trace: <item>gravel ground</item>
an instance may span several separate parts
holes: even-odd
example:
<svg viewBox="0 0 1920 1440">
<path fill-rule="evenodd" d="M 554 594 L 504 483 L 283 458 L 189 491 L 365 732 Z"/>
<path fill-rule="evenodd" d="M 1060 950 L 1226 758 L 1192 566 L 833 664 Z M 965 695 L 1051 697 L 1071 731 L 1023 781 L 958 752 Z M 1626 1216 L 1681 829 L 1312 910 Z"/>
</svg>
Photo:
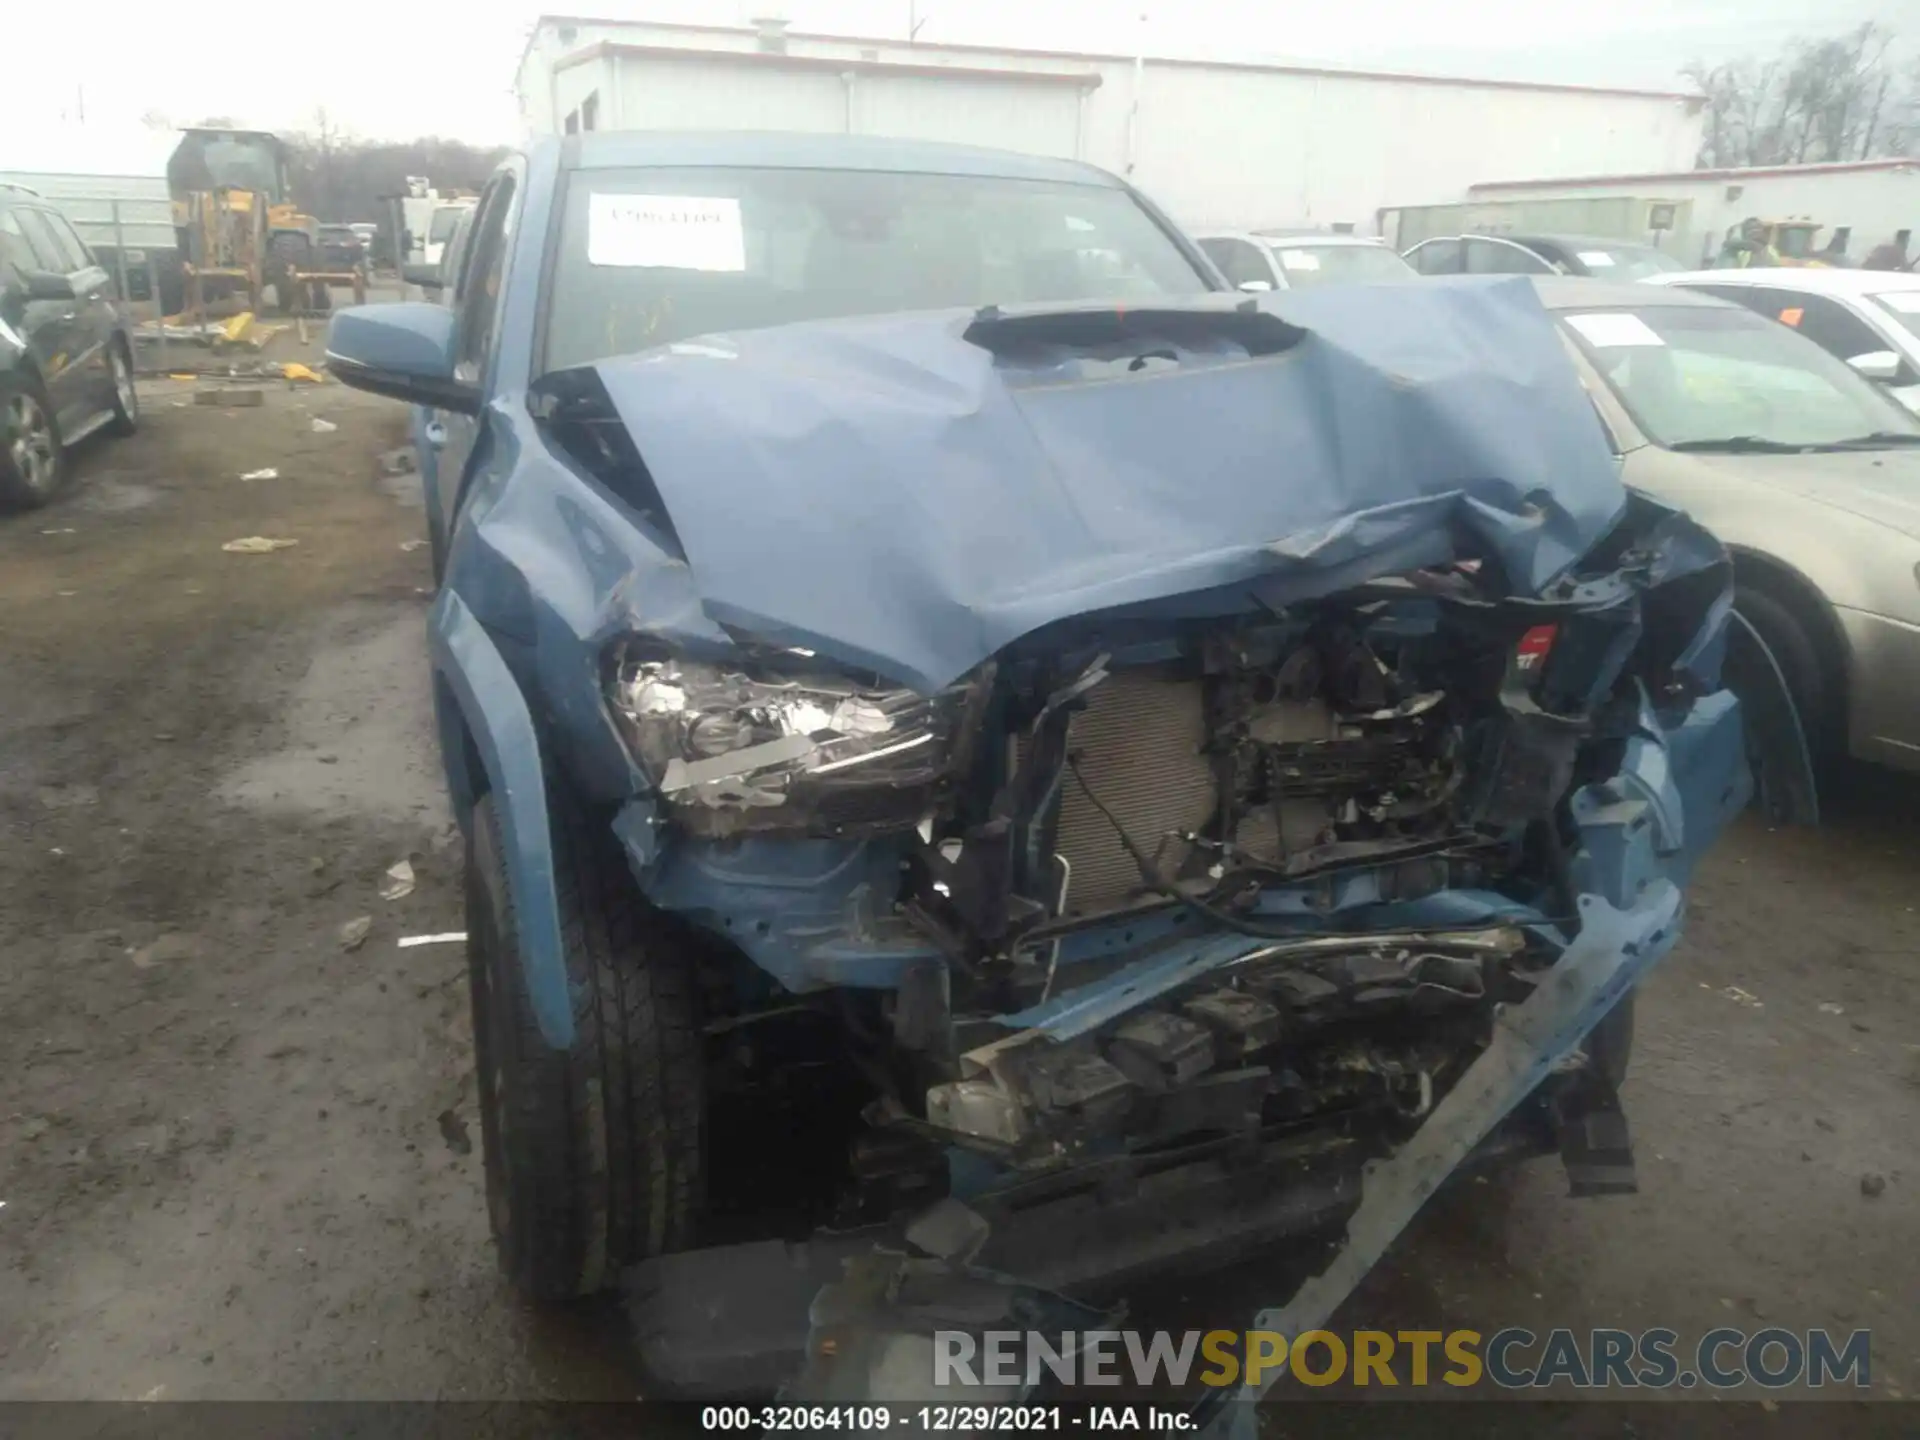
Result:
<svg viewBox="0 0 1920 1440">
<path fill-rule="evenodd" d="M 380 475 L 376 455 L 402 438 L 399 408 L 336 387 L 269 388 L 264 408 L 228 412 L 187 405 L 187 384 L 147 385 L 148 423 L 135 439 L 86 448 L 75 486 L 52 508 L 0 524 L 0 1017 L 0 1399 L 627 1398 L 635 1385 L 617 1322 L 603 1309 L 559 1321 L 526 1313 L 502 1287 L 486 1239 L 459 947 L 395 948 L 399 935 L 461 929 L 457 849 L 440 792 L 425 685 L 423 623 L 428 567 L 416 497 Z M 1638 1196 L 1573 1202 L 1555 1162 L 1435 1207 L 1349 1306 L 1342 1327 L 1669 1326 L 1689 1335 L 1717 1325 L 1872 1328 L 1874 1392 L 1894 1397 L 1920 1386 L 1920 1026 L 1916 1026 L 1915 787 L 1869 776 L 1819 835 L 1739 825 L 1704 867 L 1687 940 L 1643 995 L 1628 1103 L 1642 1179 Z M 1250 1259 L 1229 1277 L 1189 1277 L 1166 1302 L 1231 1327 L 1280 1294 L 1285 1261 Z M 226 554 L 224 541 L 254 534 L 299 540 L 273 555 Z M 406 857 L 417 883 L 403 899 L 379 899 L 382 872 Z M 364 915 L 369 937 L 344 950 L 340 929 Z"/>
</svg>

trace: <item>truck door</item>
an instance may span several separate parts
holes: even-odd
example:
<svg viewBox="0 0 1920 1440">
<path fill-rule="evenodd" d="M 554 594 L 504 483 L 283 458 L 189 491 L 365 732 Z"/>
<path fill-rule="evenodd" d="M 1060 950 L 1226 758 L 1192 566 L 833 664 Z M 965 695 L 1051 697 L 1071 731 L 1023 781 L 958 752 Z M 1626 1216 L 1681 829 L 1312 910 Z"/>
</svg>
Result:
<svg viewBox="0 0 1920 1440">
<path fill-rule="evenodd" d="M 520 178 L 514 169 L 504 169 L 493 179 L 479 204 L 460 260 L 455 333 L 455 378 L 478 387 L 483 395 L 483 413 L 477 417 L 436 410 L 425 417 L 422 471 L 430 527 L 436 527 L 438 556 L 451 557 L 468 491 L 468 476 L 485 423 L 484 404 L 490 400 L 500 311 L 519 202 Z"/>
</svg>

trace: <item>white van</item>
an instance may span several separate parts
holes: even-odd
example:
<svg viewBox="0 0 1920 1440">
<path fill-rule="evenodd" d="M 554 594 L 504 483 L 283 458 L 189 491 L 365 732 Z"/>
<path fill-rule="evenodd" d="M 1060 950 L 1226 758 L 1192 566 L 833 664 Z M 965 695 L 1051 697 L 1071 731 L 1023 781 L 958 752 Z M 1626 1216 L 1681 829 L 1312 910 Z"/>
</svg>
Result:
<svg viewBox="0 0 1920 1440">
<path fill-rule="evenodd" d="M 441 201 L 434 205 L 428 225 L 421 260 L 430 265 L 439 265 L 447 241 L 451 239 L 462 214 L 477 205 L 477 197 Z"/>
</svg>

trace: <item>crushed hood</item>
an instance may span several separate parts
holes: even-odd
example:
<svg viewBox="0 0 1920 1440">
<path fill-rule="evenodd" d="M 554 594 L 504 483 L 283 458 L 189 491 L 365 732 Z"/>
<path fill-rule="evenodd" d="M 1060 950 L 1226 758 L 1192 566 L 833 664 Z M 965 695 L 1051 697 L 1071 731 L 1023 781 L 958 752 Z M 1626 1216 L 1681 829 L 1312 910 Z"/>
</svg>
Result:
<svg viewBox="0 0 1920 1440">
<path fill-rule="evenodd" d="M 1260 297 L 1203 297 L 1138 312 L 937 312 L 800 324 L 678 343 L 595 367 L 662 497 L 709 617 L 772 642 L 813 648 L 928 690 L 948 683 L 1023 634 L 1069 616 L 1211 593 L 1223 608 L 1284 604 L 1473 550 L 1495 557 L 1522 592 L 1546 587 L 1604 534 L 1626 500 L 1597 420 L 1548 317 L 1525 279 L 1344 287 Z M 1112 335 L 1088 343 L 1086 316 L 1103 316 Z"/>
</svg>

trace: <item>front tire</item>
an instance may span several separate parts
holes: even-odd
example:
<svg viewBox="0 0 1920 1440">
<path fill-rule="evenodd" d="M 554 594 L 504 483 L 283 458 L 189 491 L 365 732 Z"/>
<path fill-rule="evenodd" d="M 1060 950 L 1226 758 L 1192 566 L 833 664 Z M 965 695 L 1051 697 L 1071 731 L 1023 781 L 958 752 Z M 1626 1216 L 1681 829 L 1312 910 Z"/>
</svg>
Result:
<svg viewBox="0 0 1920 1440">
<path fill-rule="evenodd" d="M 544 1041 L 530 1006 L 496 800 L 483 795 L 472 816 L 467 855 L 467 923 L 478 1089 L 490 1221 L 502 1268 L 516 1287 L 536 1301 L 558 1301 L 602 1291 L 631 1263 L 689 1246 L 703 1197 L 704 1073 L 689 949 L 644 902 L 608 833 L 588 822 L 557 784 L 549 787 L 554 866 L 576 1039 L 569 1050 L 555 1050 Z"/>
<path fill-rule="evenodd" d="M 134 434 L 138 427 L 140 415 L 139 401 L 130 358 L 123 344 L 116 340 L 110 350 L 110 364 L 113 392 L 110 402 L 113 417 L 106 429 L 112 436 L 125 437 Z"/>
<path fill-rule="evenodd" d="M 1744 586 L 1736 594 L 1735 608 L 1753 627 L 1771 653 L 1790 694 L 1815 765 L 1819 767 L 1839 747 L 1841 710 L 1838 691 L 1808 629 L 1789 607 L 1767 592 Z"/>
<path fill-rule="evenodd" d="M 44 389 L 29 375 L 0 377 L 0 509 L 25 510 L 45 504 L 62 486 L 66 471 L 66 457 L 58 423 Z"/>
</svg>

